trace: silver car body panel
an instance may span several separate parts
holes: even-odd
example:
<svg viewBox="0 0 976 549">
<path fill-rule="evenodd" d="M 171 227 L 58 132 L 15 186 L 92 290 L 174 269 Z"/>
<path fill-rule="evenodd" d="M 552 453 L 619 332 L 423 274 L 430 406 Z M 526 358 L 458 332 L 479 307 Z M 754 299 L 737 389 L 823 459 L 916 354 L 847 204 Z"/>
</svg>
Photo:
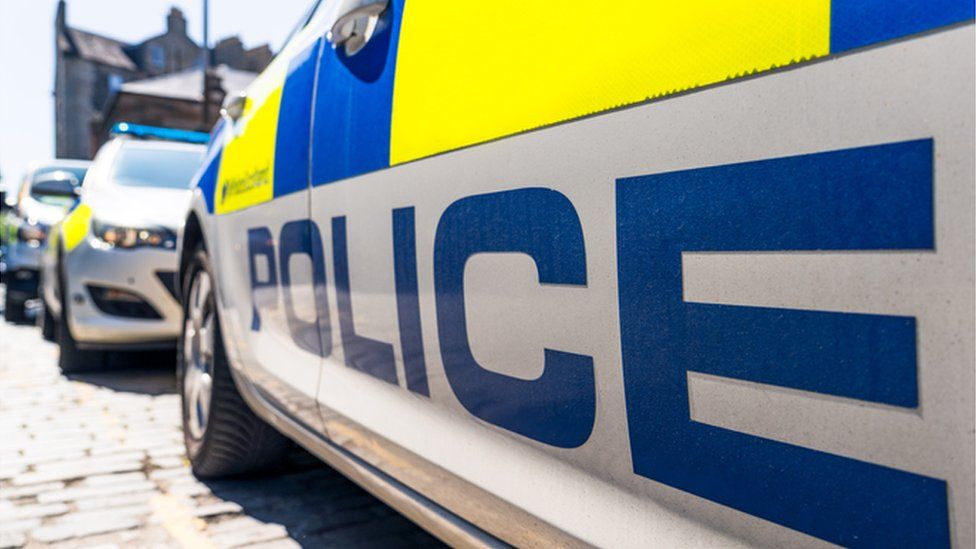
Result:
<svg viewBox="0 0 976 549">
<path fill-rule="evenodd" d="M 57 206 L 43 203 L 26 194 L 19 200 L 17 207 L 20 212 L 9 221 L 28 221 L 50 227 L 59 222 L 65 215 L 67 209 Z M 35 245 L 17 240 L 8 244 L 5 259 L 8 270 L 13 271 L 22 269 L 41 270 L 44 244 Z M 32 165 L 24 179 L 22 185 L 27 185 L 33 182 L 34 174 L 41 170 L 50 170 L 60 168 L 88 168 L 92 163 L 88 161 L 66 160 L 55 160 Z"/>
</svg>

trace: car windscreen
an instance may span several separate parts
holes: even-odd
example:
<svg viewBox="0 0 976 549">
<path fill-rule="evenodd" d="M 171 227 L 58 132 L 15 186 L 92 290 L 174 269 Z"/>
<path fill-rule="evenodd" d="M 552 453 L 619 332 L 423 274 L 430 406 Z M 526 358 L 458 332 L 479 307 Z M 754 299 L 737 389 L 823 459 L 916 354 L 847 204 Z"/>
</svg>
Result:
<svg viewBox="0 0 976 549">
<path fill-rule="evenodd" d="M 35 173 L 34 178 L 29 190 L 29 194 L 35 200 L 47 204 L 66 208 L 71 206 L 77 198 L 77 189 L 81 184 L 74 170 L 60 169 L 58 170 L 46 170 L 42 173 Z M 82 177 L 85 176 L 82 169 Z"/>
<path fill-rule="evenodd" d="M 113 180 L 116 184 L 126 186 L 174 188 L 179 189 L 189 188 L 193 176 L 203 161 L 204 147 L 196 148 L 164 149 L 144 147 L 125 147 L 120 150 L 113 167 Z"/>
<path fill-rule="evenodd" d="M 34 181 L 38 181 L 43 178 L 41 176 L 47 175 L 56 172 L 65 172 L 75 177 L 80 183 L 84 180 L 88 167 L 64 167 L 52 166 L 37 169 L 33 175 Z"/>
</svg>

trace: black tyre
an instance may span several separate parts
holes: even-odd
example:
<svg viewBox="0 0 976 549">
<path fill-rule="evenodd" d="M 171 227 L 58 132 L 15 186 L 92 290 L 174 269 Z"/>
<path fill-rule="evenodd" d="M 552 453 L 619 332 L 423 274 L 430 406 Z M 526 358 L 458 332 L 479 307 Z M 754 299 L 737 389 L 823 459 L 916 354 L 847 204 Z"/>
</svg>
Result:
<svg viewBox="0 0 976 549">
<path fill-rule="evenodd" d="M 4 316 L 7 321 L 13 323 L 23 323 L 26 319 L 25 302 L 22 300 L 15 297 L 9 290 L 5 295 L 4 304 Z"/>
<path fill-rule="evenodd" d="M 68 327 L 65 315 L 67 311 L 63 310 L 56 328 L 56 340 L 59 346 L 59 367 L 64 374 L 99 371 L 103 369 L 106 359 L 106 355 L 103 351 L 91 350 L 84 350 L 79 348 Z"/>
<path fill-rule="evenodd" d="M 290 448 L 290 442 L 269 425 L 255 415 L 242 398 L 233 379 L 224 349 L 213 289 L 212 271 L 205 250 L 197 249 L 183 278 L 184 322 L 178 345 L 178 385 L 181 394 L 184 437 L 188 455 L 194 474 L 204 478 L 226 477 L 259 471 L 279 461 Z"/>
<path fill-rule="evenodd" d="M 59 367 L 64 374 L 99 371 L 104 368 L 107 357 L 106 352 L 95 350 L 83 350 L 79 348 L 76 341 L 70 331 L 67 318 L 69 306 L 64 286 L 63 270 L 59 282 L 62 299 L 61 308 L 61 314 L 57 316 L 54 332 L 59 349 Z"/>
<path fill-rule="evenodd" d="M 49 342 L 56 342 L 57 333 L 56 326 L 56 322 L 46 302 L 43 307 L 43 313 L 38 318 L 43 339 Z"/>
</svg>

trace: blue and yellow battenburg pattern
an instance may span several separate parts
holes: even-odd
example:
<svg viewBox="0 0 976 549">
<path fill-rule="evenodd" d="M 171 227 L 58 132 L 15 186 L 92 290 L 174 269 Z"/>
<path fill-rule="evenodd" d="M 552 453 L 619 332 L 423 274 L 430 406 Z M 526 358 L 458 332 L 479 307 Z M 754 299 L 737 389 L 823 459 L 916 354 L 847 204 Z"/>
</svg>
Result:
<svg viewBox="0 0 976 549">
<path fill-rule="evenodd" d="M 597 113 L 974 19 L 974 4 L 969 0 L 626 0 L 609 5 L 591 2 L 569 6 L 564 3 L 509 0 L 452 3 L 450 10 L 437 1 L 395 0 L 386 16 L 387 28 L 352 59 L 331 48 L 321 39 L 303 51 L 284 51 L 249 90 L 249 103 L 242 123 L 227 136 L 223 152 L 214 154 L 199 183 L 210 206 L 217 213 L 232 212 L 307 188 L 308 177 L 318 186 L 425 157 Z"/>
</svg>

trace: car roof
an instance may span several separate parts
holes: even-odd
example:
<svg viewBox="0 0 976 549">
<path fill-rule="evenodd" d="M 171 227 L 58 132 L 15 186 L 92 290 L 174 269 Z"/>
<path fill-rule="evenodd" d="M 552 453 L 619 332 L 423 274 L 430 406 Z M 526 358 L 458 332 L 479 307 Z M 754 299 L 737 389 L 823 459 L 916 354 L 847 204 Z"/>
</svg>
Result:
<svg viewBox="0 0 976 549">
<path fill-rule="evenodd" d="M 89 168 L 93 162 L 89 160 L 67 159 L 51 159 L 49 160 L 40 162 L 36 162 L 30 165 L 28 170 L 29 174 L 42 169 L 57 168 Z"/>
<path fill-rule="evenodd" d="M 34 177 L 31 185 L 35 185 L 41 182 L 68 180 L 73 180 L 80 185 L 80 182 L 74 174 L 68 171 L 56 169 Z"/>
</svg>

